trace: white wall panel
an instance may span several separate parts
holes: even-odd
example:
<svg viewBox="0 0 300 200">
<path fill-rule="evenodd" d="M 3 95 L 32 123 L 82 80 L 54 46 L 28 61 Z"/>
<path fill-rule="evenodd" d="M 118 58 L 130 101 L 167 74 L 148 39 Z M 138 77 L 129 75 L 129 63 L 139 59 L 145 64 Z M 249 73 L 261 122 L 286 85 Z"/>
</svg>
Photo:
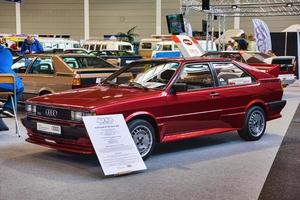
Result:
<svg viewBox="0 0 300 200">
<path fill-rule="evenodd" d="M 75 39 L 79 39 L 83 37 L 83 0 L 45 0 L 41 1 L 37 0 L 23 0 L 21 6 L 21 13 L 22 31 L 23 33 L 44 34 L 62 34 L 71 35 Z"/>
<path fill-rule="evenodd" d="M 102 37 L 106 34 L 116 34 L 119 32 L 127 32 L 131 27 L 137 26 L 135 33 L 140 34 L 139 38 L 149 37 L 150 35 L 155 33 L 155 0 L 100 0 L 90 0 L 90 19 L 91 37 L 97 38 Z"/>
<path fill-rule="evenodd" d="M 146 38 L 155 33 L 155 8 L 156 0 L 90 0 L 90 37 L 103 37 L 104 34 L 115 34 L 119 32 L 125 32 L 137 25 L 136 33 L 140 34 L 140 38 Z M 83 0 L 23 0 L 21 6 L 21 17 L 22 33 L 53 34 L 65 34 L 70 35 L 76 39 L 81 39 L 84 37 L 83 12 Z M 0 33 L 15 33 L 15 7 L 13 3 L 0 1 Z M 279 31 L 293 24 L 300 23 L 300 16 L 295 16 L 291 17 L 261 17 L 268 25 L 271 31 Z M 179 13 L 180 0 L 162 0 L 162 34 L 167 34 L 166 15 L 169 14 Z M 191 11 L 189 15 L 193 30 L 202 31 L 202 20 L 206 17 L 201 12 Z M 251 18 L 247 17 L 242 17 L 240 27 L 248 33 L 252 33 L 253 30 Z M 233 28 L 233 18 L 227 18 L 226 29 Z M 215 30 L 218 31 L 217 21 L 215 21 Z"/>
</svg>

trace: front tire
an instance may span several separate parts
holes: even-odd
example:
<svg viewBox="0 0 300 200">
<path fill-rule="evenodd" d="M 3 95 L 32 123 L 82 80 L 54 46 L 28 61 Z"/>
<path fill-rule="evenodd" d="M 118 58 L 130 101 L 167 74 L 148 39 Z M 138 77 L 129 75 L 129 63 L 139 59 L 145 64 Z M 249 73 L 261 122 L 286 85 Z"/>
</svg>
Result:
<svg viewBox="0 0 300 200">
<path fill-rule="evenodd" d="M 238 132 L 240 137 L 245 140 L 248 141 L 255 141 L 260 139 L 263 135 L 265 131 L 266 127 L 266 116 L 264 111 L 261 107 L 257 106 L 253 106 L 247 111 L 245 120 L 244 127 L 240 130 Z"/>
<path fill-rule="evenodd" d="M 129 121 L 128 127 L 133 139 L 142 158 L 145 160 L 150 156 L 154 148 L 155 144 L 155 131 L 152 125 L 152 124 L 145 120 L 139 119 L 137 119 L 130 122 Z"/>
</svg>

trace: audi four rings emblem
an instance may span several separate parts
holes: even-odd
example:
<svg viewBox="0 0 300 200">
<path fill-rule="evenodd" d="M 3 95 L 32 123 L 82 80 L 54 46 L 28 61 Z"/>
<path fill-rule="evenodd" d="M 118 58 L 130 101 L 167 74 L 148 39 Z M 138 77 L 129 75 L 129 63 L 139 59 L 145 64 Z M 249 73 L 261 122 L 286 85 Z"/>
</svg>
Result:
<svg viewBox="0 0 300 200">
<path fill-rule="evenodd" d="M 105 117 L 101 118 L 98 118 L 97 121 L 98 124 L 110 124 L 114 123 L 114 119 L 110 117 Z"/>
<path fill-rule="evenodd" d="M 58 111 L 57 110 L 47 109 L 45 111 L 45 115 L 51 117 L 57 117 L 58 113 Z"/>
</svg>

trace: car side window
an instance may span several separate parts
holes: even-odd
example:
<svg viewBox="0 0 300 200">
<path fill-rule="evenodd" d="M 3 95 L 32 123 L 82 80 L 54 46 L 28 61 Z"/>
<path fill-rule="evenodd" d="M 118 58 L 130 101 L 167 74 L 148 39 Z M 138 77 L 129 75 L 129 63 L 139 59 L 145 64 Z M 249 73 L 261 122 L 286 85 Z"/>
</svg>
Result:
<svg viewBox="0 0 300 200">
<path fill-rule="evenodd" d="M 214 87 L 214 83 L 211 71 L 208 64 L 187 64 L 189 65 L 185 65 L 181 72 L 179 77 L 176 82 L 177 83 L 186 84 L 187 88 L 188 91 L 192 90 L 196 90 L 204 88 Z"/>
<path fill-rule="evenodd" d="M 32 63 L 33 59 L 34 58 L 27 58 L 25 57 L 21 59 L 16 62 L 12 65 L 12 68 L 15 72 L 20 73 L 25 73 L 27 68 L 28 68 L 28 66 Z"/>
<path fill-rule="evenodd" d="M 249 74 L 232 63 L 214 63 L 213 65 L 216 72 L 219 85 L 220 86 L 226 86 L 239 85 L 250 84 L 255 83 L 255 79 L 249 75 Z"/>
<path fill-rule="evenodd" d="M 37 58 L 33 63 L 28 73 L 31 74 L 54 74 L 54 70 L 53 63 L 51 57 L 45 57 L 43 58 Z"/>
</svg>

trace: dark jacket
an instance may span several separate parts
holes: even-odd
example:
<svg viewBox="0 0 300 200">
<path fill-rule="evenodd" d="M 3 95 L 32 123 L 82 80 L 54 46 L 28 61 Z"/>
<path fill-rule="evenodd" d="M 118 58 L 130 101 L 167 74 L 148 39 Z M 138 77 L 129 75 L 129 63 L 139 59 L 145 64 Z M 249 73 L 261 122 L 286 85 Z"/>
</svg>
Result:
<svg viewBox="0 0 300 200">
<path fill-rule="evenodd" d="M 0 45 L 0 74 L 6 73 L 7 74 L 12 74 L 14 75 L 16 79 L 16 83 L 17 89 L 18 90 L 22 88 L 23 88 L 23 83 L 22 81 L 11 68 L 12 66 L 13 60 L 12 55 L 8 49 Z M 13 90 L 13 86 L 12 84 L 0 83 L 0 89 L 9 90 Z"/>
<path fill-rule="evenodd" d="M 34 41 L 31 45 L 27 40 L 26 38 L 23 43 L 21 48 L 20 53 L 23 54 L 24 54 L 28 49 L 29 53 L 33 53 L 33 52 L 37 53 L 41 53 L 45 51 L 44 50 L 41 44 L 38 40 L 34 39 Z"/>
</svg>

